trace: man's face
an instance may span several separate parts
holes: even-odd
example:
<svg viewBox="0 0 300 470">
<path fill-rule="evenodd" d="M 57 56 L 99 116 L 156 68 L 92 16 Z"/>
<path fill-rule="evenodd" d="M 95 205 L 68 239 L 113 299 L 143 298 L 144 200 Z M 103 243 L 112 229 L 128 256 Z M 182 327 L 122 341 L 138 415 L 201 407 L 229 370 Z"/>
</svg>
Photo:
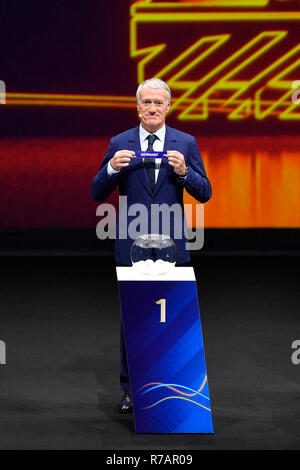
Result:
<svg viewBox="0 0 300 470">
<path fill-rule="evenodd" d="M 140 113 L 141 122 L 144 129 L 151 133 L 153 133 L 160 129 L 164 124 L 166 115 L 170 107 L 170 102 L 168 102 L 168 94 L 166 89 L 162 88 L 145 88 L 140 89 L 140 99 L 137 105 L 138 112 Z"/>
</svg>

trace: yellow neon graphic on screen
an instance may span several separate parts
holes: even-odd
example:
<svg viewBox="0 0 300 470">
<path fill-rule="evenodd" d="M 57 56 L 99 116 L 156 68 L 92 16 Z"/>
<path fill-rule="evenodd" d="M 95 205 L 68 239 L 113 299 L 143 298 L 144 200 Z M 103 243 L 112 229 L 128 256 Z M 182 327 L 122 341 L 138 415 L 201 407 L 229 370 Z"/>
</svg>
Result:
<svg viewBox="0 0 300 470">
<path fill-rule="evenodd" d="M 300 22 L 300 11 L 267 11 L 262 8 L 269 5 L 269 1 L 252 0 L 241 2 L 222 0 L 217 1 L 163 2 L 154 2 L 150 0 L 135 2 L 131 7 L 130 38 L 130 54 L 133 59 L 137 59 L 137 83 L 154 75 L 167 81 L 174 93 L 171 112 L 175 112 L 178 119 L 188 121 L 207 120 L 212 114 L 220 113 L 225 114 L 228 120 L 241 120 L 251 116 L 260 121 L 274 114 L 279 120 L 300 119 L 300 111 L 296 111 L 297 105 L 291 102 L 292 89 L 290 84 L 300 76 L 300 42 L 290 47 L 289 42 L 290 37 L 288 25 Z M 165 58 L 169 42 L 160 42 L 153 33 L 153 43 L 146 47 L 139 47 L 139 41 L 143 36 L 143 26 L 151 24 L 155 33 L 155 25 L 175 25 L 180 35 L 180 26 L 184 23 L 201 25 L 201 35 L 196 42 L 190 43 L 188 38 L 182 38 L 182 49 L 178 55 L 165 63 L 162 68 L 157 68 L 155 61 L 163 52 Z M 222 33 L 222 26 L 227 23 L 239 23 L 248 26 L 259 25 L 259 32 L 254 32 L 250 40 L 245 42 L 241 39 L 235 51 L 228 55 L 224 54 L 224 60 L 216 63 L 213 55 L 235 39 L 234 32 Z M 187 74 L 208 61 L 211 65 L 210 69 L 196 80 L 187 79 Z M 217 23 L 220 34 L 215 35 L 205 34 L 205 25 Z M 247 75 L 247 70 L 263 60 L 266 65 L 258 65 L 255 74 L 249 72 L 248 78 L 239 79 L 240 74 Z M 237 11 L 227 11 L 226 9 L 239 6 Z M 276 28 L 272 28 L 272 22 L 276 22 Z M 278 55 L 278 44 L 281 48 Z"/>
<path fill-rule="evenodd" d="M 251 117 L 259 121 L 272 117 L 283 120 L 300 120 L 300 107 L 290 99 L 293 93 L 292 83 L 300 77 L 300 41 L 291 38 L 290 25 L 300 25 L 300 11 L 269 11 L 270 0 L 195 0 L 176 2 L 141 0 L 133 3 L 130 8 L 130 28 L 129 49 L 130 57 L 136 62 L 138 83 L 151 76 L 157 76 L 168 82 L 173 92 L 172 106 L 170 111 L 178 120 L 189 121 L 209 120 L 213 115 L 222 114 L 228 121 L 245 120 Z M 135 98 L 131 96 L 29 93 L 6 93 L 7 105 L 24 106 L 50 106 L 124 108 L 132 109 L 136 107 Z M 198 27 L 201 32 L 196 41 L 183 36 L 180 41 L 181 50 L 173 58 L 168 52 L 168 41 L 160 42 L 156 37 L 156 26 L 174 26 L 178 35 L 185 24 Z M 147 25 L 154 28 L 150 46 L 139 46 L 143 35 L 143 29 Z M 247 40 L 236 37 L 236 25 L 242 25 L 249 29 L 251 38 Z M 204 65 L 207 69 L 196 79 L 188 78 L 190 74 Z M 204 31 L 207 25 L 217 25 L 217 35 Z M 164 56 L 164 64 L 157 67 L 156 60 Z M 235 50 L 229 53 L 225 50 L 234 43 Z M 215 54 L 222 54 L 222 60 L 215 60 Z M 291 2 L 278 0 L 278 2 L 287 5 Z"/>
</svg>

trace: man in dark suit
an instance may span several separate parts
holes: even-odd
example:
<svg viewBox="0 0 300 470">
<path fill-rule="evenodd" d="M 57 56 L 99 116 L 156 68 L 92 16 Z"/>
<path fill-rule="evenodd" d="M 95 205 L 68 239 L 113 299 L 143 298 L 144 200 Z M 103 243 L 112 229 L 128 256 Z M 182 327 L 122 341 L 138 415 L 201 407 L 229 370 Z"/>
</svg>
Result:
<svg viewBox="0 0 300 470">
<path fill-rule="evenodd" d="M 171 103 L 171 93 L 167 84 L 160 79 L 154 78 L 145 81 L 138 86 L 137 93 L 137 108 L 141 123 L 136 127 L 126 131 L 112 138 L 99 170 L 92 182 L 91 190 L 93 198 L 99 202 L 105 200 L 115 188 L 119 188 L 120 196 L 127 196 L 127 203 L 126 210 L 138 203 L 147 208 L 147 217 L 145 221 L 150 233 L 151 219 L 151 207 L 155 205 L 166 204 L 170 207 L 177 203 L 183 208 L 183 188 L 202 204 L 211 198 L 211 186 L 206 174 L 200 153 L 197 146 L 195 138 L 188 134 L 169 127 L 164 122 Z M 131 265 L 130 250 L 133 240 L 128 237 L 119 236 L 120 232 L 124 232 L 122 225 L 122 219 L 129 225 L 133 216 L 122 217 L 122 208 L 120 208 L 119 220 L 117 224 L 117 234 L 115 246 L 116 261 L 118 265 Z M 119 406 L 119 412 L 124 413 L 132 411 L 131 399 L 125 348 L 121 323 L 121 384 L 125 392 Z M 177 248 L 177 266 L 190 262 L 189 252 L 186 248 L 186 239 L 183 233 L 181 238 L 175 240 Z M 150 161 L 134 157 L 135 151 L 141 151 L 158 152 L 163 151 L 167 153 L 167 159 L 161 158 Z M 177 218 L 174 214 L 169 235 L 172 237 Z M 159 222 L 159 232 L 162 233 L 162 226 Z M 182 210 L 182 220 L 183 224 L 184 214 Z"/>
</svg>

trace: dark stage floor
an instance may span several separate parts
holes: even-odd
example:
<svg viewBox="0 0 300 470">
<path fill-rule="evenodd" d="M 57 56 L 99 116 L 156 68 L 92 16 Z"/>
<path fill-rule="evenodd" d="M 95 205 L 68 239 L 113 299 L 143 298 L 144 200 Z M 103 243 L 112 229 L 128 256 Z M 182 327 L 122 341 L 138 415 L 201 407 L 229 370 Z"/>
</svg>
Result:
<svg viewBox="0 0 300 470">
<path fill-rule="evenodd" d="M 114 410 L 122 392 L 118 383 L 119 366 L 119 302 L 113 259 L 109 257 L 78 256 L 74 257 L 1 257 L 0 340 L 5 341 L 7 349 L 7 365 L 0 365 L 0 449 L 300 449 L 300 365 L 294 365 L 291 360 L 293 340 L 300 339 L 299 319 L 300 294 L 299 257 L 204 256 L 195 258 L 194 263 L 198 282 L 200 307 L 215 431 L 215 435 L 135 435 L 132 416 L 121 416 Z"/>
</svg>

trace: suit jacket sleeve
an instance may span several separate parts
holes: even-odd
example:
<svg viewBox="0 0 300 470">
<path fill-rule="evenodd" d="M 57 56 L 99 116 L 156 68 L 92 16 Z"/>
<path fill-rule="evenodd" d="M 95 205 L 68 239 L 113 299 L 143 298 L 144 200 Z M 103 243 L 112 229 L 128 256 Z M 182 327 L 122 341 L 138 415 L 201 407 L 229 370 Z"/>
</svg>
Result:
<svg viewBox="0 0 300 470">
<path fill-rule="evenodd" d="M 108 163 L 111 159 L 116 151 L 118 150 L 113 137 L 112 137 L 108 149 L 104 157 L 99 170 L 97 174 L 92 181 L 91 188 L 91 192 L 92 196 L 95 201 L 100 202 L 106 199 L 114 190 L 118 184 L 122 170 L 115 174 L 111 175 L 108 174 L 107 167 Z"/>
<path fill-rule="evenodd" d="M 212 193 L 211 186 L 206 174 L 203 163 L 195 138 L 191 136 L 189 147 L 188 155 L 186 157 L 186 163 L 189 168 L 186 178 L 177 177 L 177 181 L 185 188 L 187 192 L 197 200 L 202 203 L 207 202 L 211 197 Z"/>
</svg>

